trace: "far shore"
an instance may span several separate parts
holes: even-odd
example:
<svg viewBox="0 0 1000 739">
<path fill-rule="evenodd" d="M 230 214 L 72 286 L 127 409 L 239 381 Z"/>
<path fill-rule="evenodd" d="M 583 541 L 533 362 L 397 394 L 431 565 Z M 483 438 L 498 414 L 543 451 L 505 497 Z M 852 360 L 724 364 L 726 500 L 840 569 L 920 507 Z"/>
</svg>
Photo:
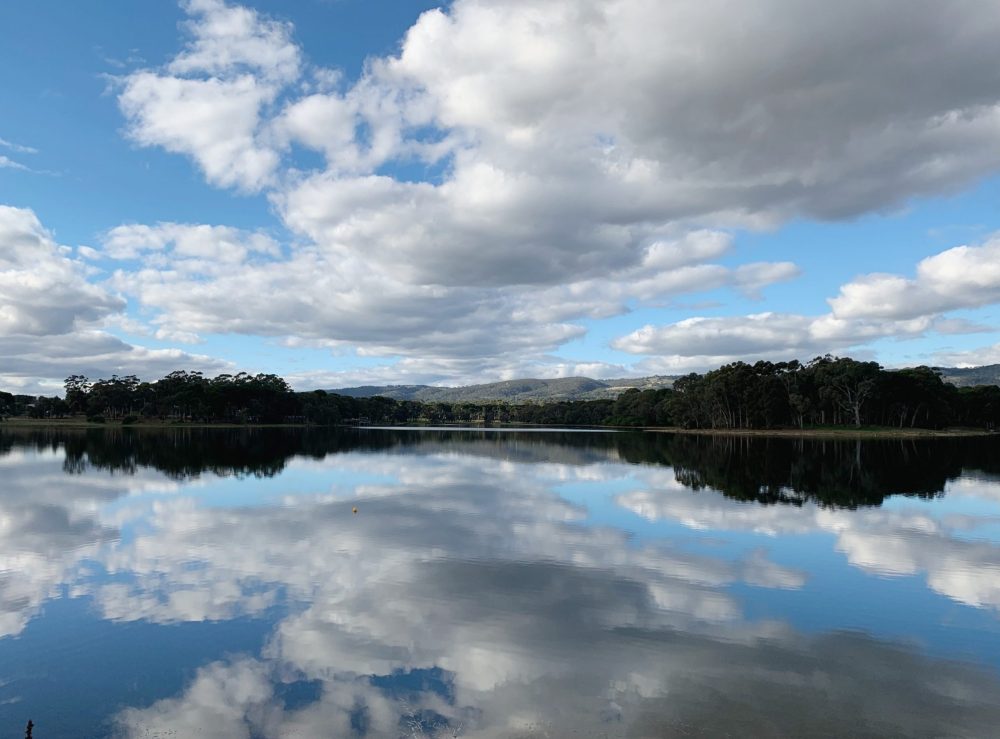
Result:
<svg viewBox="0 0 1000 739">
<path fill-rule="evenodd" d="M 513 430 L 520 428 L 580 429 L 585 428 L 598 430 L 637 431 L 656 433 L 693 435 L 810 438 L 942 438 L 994 436 L 997 432 L 985 429 L 963 428 L 930 429 L 914 428 L 866 427 L 859 428 L 843 427 L 760 429 L 689 429 L 677 427 L 579 426 L 568 425 L 552 426 L 541 424 L 492 424 L 490 428 L 505 428 Z M 296 423 L 262 424 L 258 423 L 244 424 L 220 422 L 194 422 L 143 420 L 128 425 L 114 420 L 101 423 L 90 422 L 83 418 L 38 419 L 14 417 L 0 420 L 0 429 L 115 429 L 152 430 L 175 429 L 280 429 L 331 428 L 312 424 Z M 482 424 L 458 424 L 434 423 L 433 427 L 482 428 Z M 400 428 L 421 428 L 421 423 L 400 424 Z M 338 428 L 368 428 L 369 426 L 343 425 Z M 379 424 L 380 428 L 392 428 L 388 425 Z"/>
<path fill-rule="evenodd" d="M 790 429 L 687 429 L 672 427 L 645 428 L 648 432 L 681 434 L 723 436 L 787 437 L 796 438 L 931 438 L 954 437 L 977 437 L 997 435 L 996 432 L 986 429 L 955 428 L 937 429 L 874 427 L 851 428 L 851 427 Z"/>
<path fill-rule="evenodd" d="M 90 422 L 83 418 L 38 419 L 17 417 L 0 420 L 0 430 L 6 427 L 15 428 L 67 429 L 100 429 L 104 428 L 117 429 L 224 429 L 259 428 L 317 428 L 313 425 L 298 423 L 263 424 L 245 424 L 221 422 L 191 422 L 144 420 L 129 424 L 124 424 L 119 421 Z"/>
</svg>

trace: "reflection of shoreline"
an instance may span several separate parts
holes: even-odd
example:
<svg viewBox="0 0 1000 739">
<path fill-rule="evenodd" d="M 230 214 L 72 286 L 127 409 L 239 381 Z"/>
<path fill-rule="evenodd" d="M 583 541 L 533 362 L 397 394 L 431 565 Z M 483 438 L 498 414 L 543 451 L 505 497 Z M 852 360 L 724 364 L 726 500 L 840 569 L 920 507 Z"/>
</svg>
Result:
<svg viewBox="0 0 1000 739">
<path fill-rule="evenodd" d="M 189 427 L 158 429 L 114 426 L 100 429 L 0 428 L 0 456 L 18 447 L 64 452 L 65 472 L 80 473 L 91 467 L 131 473 L 142 467 L 154 468 L 177 480 L 205 473 L 273 477 L 295 457 L 321 459 L 351 452 L 381 452 L 425 455 L 445 452 L 507 461 L 580 465 L 621 462 L 671 468 L 677 481 L 694 490 L 710 489 L 737 500 L 800 505 L 808 499 L 835 507 L 878 506 L 891 495 L 911 495 L 926 498 L 941 495 L 947 482 L 974 471 L 1000 477 L 1000 438 L 798 438 L 751 435 L 636 433 L 546 429 L 379 428 L 253 428 L 204 429 Z"/>
<path fill-rule="evenodd" d="M 500 430 L 603 431 L 640 431 L 644 432 L 707 436 L 753 436 L 758 437 L 880 439 L 905 438 L 954 438 L 1000 436 L 998 432 L 984 429 L 854 428 L 849 427 L 793 429 L 688 429 L 677 427 L 575 426 L 571 425 L 557 426 L 524 423 L 512 424 L 497 423 L 487 426 L 466 423 L 425 426 L 409 422 L 399 426 L 380 425 L 374 428 L 391 429 L 445 430 L 484 429 Z M 92 423 L 83 418 L 51 419 L 10 418 L 0 421 L 0 428 L 67 429 L 83 429 L 120 428 L 157 430 L 166 429 L 334 429 L 370 428 L 349 425 L 323 426 L 299 423 L 265 424 L 250 424 L 142 421 L 126 426 L 119 423 Z"/>
</svg>

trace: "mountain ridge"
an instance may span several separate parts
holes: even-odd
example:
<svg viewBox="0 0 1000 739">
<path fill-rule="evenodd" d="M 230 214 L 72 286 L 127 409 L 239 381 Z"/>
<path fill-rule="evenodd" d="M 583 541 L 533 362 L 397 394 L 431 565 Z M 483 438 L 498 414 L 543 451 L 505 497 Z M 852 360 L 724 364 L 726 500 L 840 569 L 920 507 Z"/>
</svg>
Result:
<svg viewBox="0 0 1000 739">
<path fill-rule="evenodd" d="M 615 378 L 603 380 L 584 377 L 552 378 L 526 378 L 462 386 L 402 385 L 367 385 L 330 389 L 327 392 L 359 398 L 381 396 L 399 400 L 410 400 L 424 402 L 470 402 L 501 401 L 513 403 L 536 402 L 545 401 L 614 399 L 630 388 L 647 389 L 669 388 L 682 375 L 655 375 L 639 378 Z M 969 368 L 933 367 L 945 381 L 959 387 L 969 387 L 979 385 L 1000 385 L 1000 363 Z"/>
<path fill-rule="evenodd" d="M 933 367 L 941 376 L 943 380 L 959 387 L 968 387 L 982 385 L 1000 385 L 1000 364 L 993 364 L 966 368 L 944 367 Z"/>
<path fill-rule="evenodd" d="M 602 380 L 584 377 L 555 378 L 551 379 L 527 378 L 473 385 L 448 387 L 424 385 L 371 385 L 332 389 L 326 391 L 352 397 L 371 397 L 379 395 L 397 400 L 412 400 L 424 402 L 464 402 L 497 401 L 514 402 L 613 399 L 629 388 L 650 389 L 672 386 L 676 376 L 657 375 L 643 378 L 621 378 Z"/>
</svg>

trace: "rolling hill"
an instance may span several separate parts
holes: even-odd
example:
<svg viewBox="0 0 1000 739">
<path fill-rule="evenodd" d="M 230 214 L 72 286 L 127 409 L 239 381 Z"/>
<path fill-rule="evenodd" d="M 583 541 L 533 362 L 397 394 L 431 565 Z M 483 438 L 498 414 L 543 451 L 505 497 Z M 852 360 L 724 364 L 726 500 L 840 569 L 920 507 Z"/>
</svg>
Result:
<svg viewBox="0 0 1000 739">
<path fill-rule="evenodd" d="M 511 403 L 542 402 L 565 400 L 587 400 L 615 398 L 629 388 L 653 389 L 673 386 L 676 376 L 659 375 L 647 377 L 599 380 L 583 377 L 547 379 L 522 379 L 475 385 L 451 387 L 423 385 L 406 385 L 364 386 L 330 389 L 328 392 L 354 397 L 384 396 L 398 400 L 413 400 L 425 402 L 467 402 L 500 401 Z M 966 368 L 935 367 L 945 381 L 960 387 L 980 385 L 1000 385 L 1000 364 Z"/>
<path fill-rule="evenodd" d="M 963 368 L 934 367 L 939 372 L 944 380 L 960 387 L 983 385 L 1000 385 L 1000 364 L 994 364 L 977 367 Z"/>
<path fill-rule="evenodd" d="M 327 391 L 353 397 L 383 396 L 399 400 L 414 400 L 426 402 L 463 402 L 500 401 L 515 403 L 566 400 L 586 400 L 615 398 L 627 389 L 634 387 L 641 389 L 670 387 L 675 378 L 671 376 L 651 376 L 653 377 L 598 380 L 582 377 L 547 379 L 520 379 L 493 383 L 455 387 L 446 387 L 419 385 L 366 386 L 332 389 Z"/>
</svg>

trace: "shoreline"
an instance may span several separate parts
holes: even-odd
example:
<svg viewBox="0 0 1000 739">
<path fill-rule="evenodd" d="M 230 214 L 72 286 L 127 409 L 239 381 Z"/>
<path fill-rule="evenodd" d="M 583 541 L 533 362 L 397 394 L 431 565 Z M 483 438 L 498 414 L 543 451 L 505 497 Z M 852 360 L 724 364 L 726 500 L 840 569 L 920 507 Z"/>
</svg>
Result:
<svg viewBox="0 0 1000 739">
<path fill-rule="evenodd" d="M 314 425 L 297 423 L 265 424 L 241 424 L 221 422 L 213 422 L 197 423 L 189 422 L 145 421 L 127 424 L 116 421 L 110 421 L 102 423 L 94 423 L 81 419 L 70 418 L 60 419 L 36 419 L 16 417 L 0 420 L 0 430 L 7 428 L 70 429 L 148 429 L 152 430 L 175 429 L 240 429 L 263 428 L 322 428 Z"/>
<path fill-rule="evenodd" d="M 795 429 L 685 429 L 669 427 L 654 428 L 650 427 L 643 430 L 648 432 L 711 436 L 736 436 L 802 438 L 900 438 L 953 438 L 999 436 L 996 432 L 986 429 L 950 428 L 945 429 L 895 428 L 817 428 Z"/>
<path fill-rule="evenodd" d="M 573 425 L 553 426 L 542 424 L 496 424 L 489 426 L 462 424 L 451 425 L 438 423 L 429 428 L 479 429 L 486 428 L 515 430 L 520 429 L 584 429 L 692 435 L 803 438 L 953 438 L 994 436 L 997 432 L 985 429 L 953 428 L 942 429 L 898 428 L 849 428 L 763 429 L 689 429 L 673 427 L 585 426 Z M 0 429 L 107 429 L 124 430 L 208 429 L 303 429 L 342 428 L 369 428 L 373 426 L 349 426 L 345 425 L 323 426 L 301 423 L 255 424 L 242 424 L 219 422 L 188 422 L 144 421 L 128 424 L 117 422 L 93 423 L 77 418 L 55 419 L 36 419 L 16 417 L 0 420 Z M 422 425 L 411 423 L 398 428 L 420 429 Z M 395 428 L 380 423 L 379 428 Z"/>
</svg>

